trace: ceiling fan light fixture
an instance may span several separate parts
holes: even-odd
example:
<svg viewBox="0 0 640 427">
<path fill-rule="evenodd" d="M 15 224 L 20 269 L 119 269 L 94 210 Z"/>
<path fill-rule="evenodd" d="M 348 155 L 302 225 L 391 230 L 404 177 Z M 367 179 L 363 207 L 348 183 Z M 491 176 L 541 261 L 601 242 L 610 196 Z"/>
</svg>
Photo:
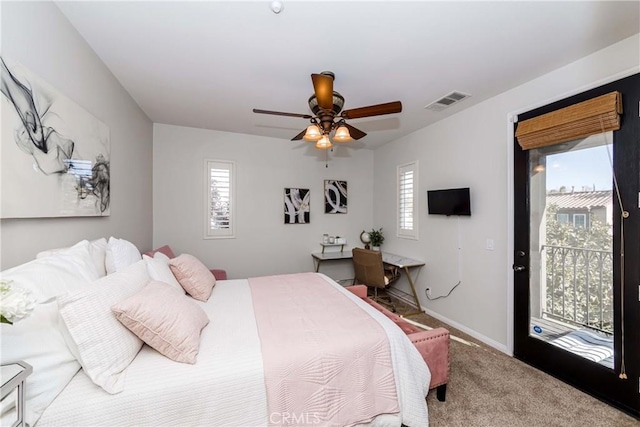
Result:
<svg viewBox="0 0 640 427">
<path fill-rule="evenodd" d="M 333 145 L 327 135 L 322 135 L 322 136 L 317 142 L 315 146 L 315 148 L 319 149 L 324 150 L 331 148 Z"/>
<path fill-rule="evenodd" d="M 352 138 L 348 129 L 344 124 L 345 123 L 340 123 L 335 132 L 335 134 L 333 140 L 340 143 L 344 142 L 348 142 L 352 140 Z"/>
<path fill-rule="evenodd" d="M 307 127 L 304 137 L 303 135 L 303 139 L 306 141 L 313 142 L 319 141 L 322 137 L 323 136 L 319 128 L 316 124 L 312 124 Z"/>
<path fill-rule="evenodd" d="M 359 140 L 366 136 L 365 132 L 345 122 L 345 120 L 357 119 L 398 113 L 402 112 L 402 103 L 398 101 L 390 102 L 343 110 L 345 98 L 333 89 L 335 74 L 329 71 L 324 71 L 319 74 L 311 74 L 314 92 L 308 100 L 308 106 L 314 115 L 257 109 L 253 109 L 253 113 L 310 119 L 311 124 L 292 138 L 292 141 L 304 140 L 316 143 L 315 148 L 326 150 L 333 147 L 334 143 L 344 143 L 353 140 Z M 333 135 L 333 141 L 329 139 L 329 135 Z"/>
</svg>

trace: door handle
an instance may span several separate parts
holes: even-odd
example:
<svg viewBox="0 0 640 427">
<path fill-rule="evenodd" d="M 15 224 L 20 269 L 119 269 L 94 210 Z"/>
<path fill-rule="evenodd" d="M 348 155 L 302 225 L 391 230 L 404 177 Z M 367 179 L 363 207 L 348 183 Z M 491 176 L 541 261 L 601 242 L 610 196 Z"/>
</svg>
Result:
<svg viewBox="0 0 640 427">
<path fill-rule="evenodd" d="M 515 272 L 521 272 L 526 270 L 526 267 L 523 265 L 513 265 L 512 267 Z"/>
</svg>

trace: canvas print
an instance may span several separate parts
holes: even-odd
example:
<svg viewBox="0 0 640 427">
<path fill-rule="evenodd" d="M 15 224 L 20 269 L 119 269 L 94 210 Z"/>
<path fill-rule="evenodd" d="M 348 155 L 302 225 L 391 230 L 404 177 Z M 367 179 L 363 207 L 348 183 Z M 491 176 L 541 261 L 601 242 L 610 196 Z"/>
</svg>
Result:
<svg viewBox="0 0 640 427">
<path fill-rule="evenodd" d="M 21 65 L 0 57 L 1 108 L 0 159 L 1 196 L 0 201 L 0 218 L 11 218 L 77 216 L 106 216 L 110 214 L 110 143 L 108 127 L 77 104 Z"/>
<path fill-rule="evenodd" d="M 285 188 L 284 195 L 284 224 L 305 224 L 310 222 L 310 189 L 289 188 Z"/>
<path fill-rule="evenodd" d="M 330 214 L 347 214 L 347 181 L 331 180 L 324 180 L 325 213 Z"/>
</svg>

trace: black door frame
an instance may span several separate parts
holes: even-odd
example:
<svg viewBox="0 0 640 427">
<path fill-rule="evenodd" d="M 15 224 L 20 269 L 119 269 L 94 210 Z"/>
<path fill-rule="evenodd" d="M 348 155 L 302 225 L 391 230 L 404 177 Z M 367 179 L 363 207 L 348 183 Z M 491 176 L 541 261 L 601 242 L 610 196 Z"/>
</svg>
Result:
<svg viewBox="0 0 640 427">
<path fill-rule="evenodd" d="M 513 263 L 525 266 L 526 270 L 514 273 L 514 356 L 640 419 L 640 305 L 639 301 L 640 265 L 640 73 L 630 76 L 528 112 L 518 115 L 518 122 L 614 91 L 622 92 L 623 110 L 620 130 L 614 132 L 613 154 L 615 171 L 624 208 L 630 212 L 630 217 L 624 220 L 625 240 L 625 291 L 624 295 L 626 380 L 619 379 L 622 339 L 620 335 L 622 295 L 620 285 L 620 244 L 619 233 L 614 234 L 614 325 L 615 371 L 563 351 L 552 351 L 552 345 L 535 338 L 529 337 L 529 216 L 529 193 L 528 152 L 521 149 L 514 136 L 514 246 Z M 613 212 L 614 230 L 619 230 L 621 218 L 620 209 L 614 194 L 614 207 Z"/>
</svg>

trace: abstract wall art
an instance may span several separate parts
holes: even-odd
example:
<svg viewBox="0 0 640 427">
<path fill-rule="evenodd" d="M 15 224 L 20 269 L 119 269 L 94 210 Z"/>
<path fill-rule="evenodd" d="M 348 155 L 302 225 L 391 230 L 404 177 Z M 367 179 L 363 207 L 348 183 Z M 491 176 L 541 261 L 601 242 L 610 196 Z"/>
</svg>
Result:
<svg viewBox="0 0 640 427">
<path fill-rule="evenodd" d="M 108 216 L 110 212 L 110 138 L 107 126 L 77 104 L 21 65 L 0 56 L 1 110 L 0 155 L 0 218 L 11 218 L 81 216 Z"/>
<path fill-rule="evenodd" d="M 326 214 L 347 214 L 347 181 L 331 180 L 324 180 L 324 187 L 325 211 Z"/>
<path fill-rule="evenodd" d="M 284 224 L 306 224 L 310 222 L 310 189 L 290 188 L 285 188 L 284 193 Z"/>
</svg>

